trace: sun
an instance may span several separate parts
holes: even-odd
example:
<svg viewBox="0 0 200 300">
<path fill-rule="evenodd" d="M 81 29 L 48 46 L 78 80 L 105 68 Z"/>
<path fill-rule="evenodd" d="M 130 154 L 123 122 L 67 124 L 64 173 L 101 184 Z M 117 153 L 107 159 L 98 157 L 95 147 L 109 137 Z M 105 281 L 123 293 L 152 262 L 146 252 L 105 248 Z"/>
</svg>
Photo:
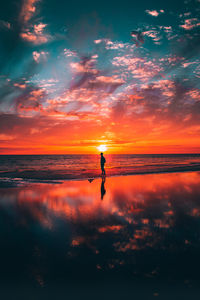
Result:
<svg viewBox="0 0 200 300">
<path fill-rule="evenodd" d="M 101 145 L 96 148 L 101 152 L 105 152 L 107 150 L 107 146 L 105 145 Z"/>
</svg>

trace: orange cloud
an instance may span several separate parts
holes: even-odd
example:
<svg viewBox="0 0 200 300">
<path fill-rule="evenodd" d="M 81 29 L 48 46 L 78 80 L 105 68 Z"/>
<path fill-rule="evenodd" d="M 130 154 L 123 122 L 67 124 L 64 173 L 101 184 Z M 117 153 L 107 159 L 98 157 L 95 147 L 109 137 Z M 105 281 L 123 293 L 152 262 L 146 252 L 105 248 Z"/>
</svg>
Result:
<svg viewBox="0 0 200 300">
<path fill-rule="evenodd" d="M 186 19 L 184 24 L 182 25 L 180 25 L 180 27 L 185 29 L 186 30 L 190 30 L 196 27 L 200 26 L 200 23 L 198 19 L 196 18 L 192 18 L 190 19 Z"/>
<path fill-rule="evenodd" d="M 45 43 L 50 39 L 50 37 L 49 35 L 44 33 L 44 30 L 47 25 L 45 24 L 39 23 L 41 24 L 35 24 L 32 28 L 30 27 L 27 28 L 20 34 L 21 38 L 28 42 L 30 42 L 37 45 Z"/>
<path fill-rule="evenodd" d="M 33 16 L 36 12 L 36 7 L 37 3 L 41 0 L 24 0 L 22 6 L 20 14 L 20 19 L 23 23 L 27 23 Z"/>
<path fill-rule="evenodd" d="M 20 34 L 21 38 L 26 41 L 34 44 L 37 45 L 45 43 L 50 39 L 50 35 L 44 32 L 47 25 L 41 22 L 36 24 L 32 24 L 34 23 L 34 17 L 36 16 L 37 12 L 37 3 L 41 2 L 39 0 L 24 0 L 19 17 L 20 21 L 22 25 L 22 31 Z"/>
<path fill-rule="evenodd" d="M 156 17 L 160 15 L 158 14 L 164 13 L 164 11 L 162 8 L 160 11 L 154 10 L 146 10 L 146 13 L 150 15 Z"/>
</svg>

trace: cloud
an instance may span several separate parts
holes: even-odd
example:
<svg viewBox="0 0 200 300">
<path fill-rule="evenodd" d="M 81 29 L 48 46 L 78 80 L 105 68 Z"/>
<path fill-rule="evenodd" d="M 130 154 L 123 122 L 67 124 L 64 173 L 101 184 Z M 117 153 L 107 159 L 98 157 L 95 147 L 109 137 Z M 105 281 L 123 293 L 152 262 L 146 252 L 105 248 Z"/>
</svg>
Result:
<svg viewBox="0 0 200 300">
<path fill-rule="evenodd" d="M 200 23 L 198 19 L 196 18 L 192 18 L 190 19 L 186 19 L 184 24 L 183 25 L 179 25 L 179 27 L 184 28 L 186 30 L 191 30 L 199 26 L 200 26 Z"/>
<path fill-rule="evenodd" d="M 152 81 L 155 76 L 157 76 L 163 72 L 163 68 L 161 66 L 159 62 L 152 62 L 151 59 L 146 58 L 148 57 L 134 57 L 131 54 L 127 54 L 123 56 L 117 56 L 113 58 L 112 64 L 115 66 L 124 68 L 124 73 L 126 73 L 128 77 L 132 76 L 133 78 L 138 80 L 137 84 L 138 86 L 140 82 L 147 82 Z"/>
<path fill-rule="evenodd" d="M 34 24 L 34 25 L 24 29 L 24 30 L 20 35 L 22 39 L 26 41 L 34 44 L 37 45 L 41 44 L 46 43 L 51 39 L 51 36 L 49 34 L 45 33 L 45 29 L 47 25 L 47 24 L 40 23 L 38 24 Z"/>
<path fill-rule="evenodd" d="M 7 21 L 0 20 L 0 28 L 9 29 L 7 30 L 11 29 L 11 23 L 9 22 L 5 22 Z"/>
<path fill-rule="evenodd" d="M 10 141 L 15 139 L 15 136 L 10 135 L 6 134 L 0 134 L 0 140 L 3 141 Z"/>
<path fill-rule="evenodd" d="M 41 22 L 38 23 L 35 19 L 38 13 L 38 9 L 37 4 L 41 1 L 39 0 L 24 0 L 23 3 L 20 14 L 19 13 L 19 18 L 22 28 L 20 35 L 23 40 L 27 42 L 32 43 L 36 45 L 43 44 L 47 42 L 51 39 L 51 37 L 46 31 L 47 24 L 45 24 Z"/>
<path fill-rule="evenodd" d="M 98 45 L 98 44 L 102 44 L 102 42 L 105 46 L 105 49 L 110 50 L 118 50 L 126 48 L 127 45 L 125 43 L 119 42 L 115 41 L 117 42 L 114 42 L 109 39 L 97 39 L 99 40 L 94 40 L 94 43 Z"/>
<path fill-rule="evenodd" d="M 17 97 L 15 101 L 16 109 L 19 112 L 25 111 L 29 111 L 32 113 L 38 111 L 42 111 L 43 107 L 42 106 L 42 102 L 46 95 L 46 92 L 42 89 L 37 88 L 33 88 L 27 87 L 19 97 Z"/>
<path fill-rule="evenodd" d="M 21 89 L 24 89 L 28 86 L 26 84 L 22 83 L 17 83 L 17 82 L 12 85 L 15 87 L 17 87 Z"/>
<path fill-rule="evenodd" d="M 66 48 L 64 50 L 64 55 L 67 57 L 73 57 L 77 56 L 77 53 L 76 52 Z"/>
<path fill-rule="evenodd" d="M 39 63 L 41 61 L 46 61 L 47 59 L 48 52 L 43 51 L 37 52 L 39 51 L 33 51 L 33 58 L 35 62 Z"/>
<path fill-rule="evenodd" d="M 145 10 L 146 13 L 152 16 L 157 17 L 161 14 L 164 13 L 164 10 L 162 9 L 158 11 L 156 10 Z"/>
<path fill-rule="evenodd" d="M 162 38 L 162 36 L 161 36 L 159 31 L 158 30 L 153 28 L 153 29 L 146 31 L 143 32 L 143 35 L 148 37 L 152 39 L 155 43 L 158 43 Z"/>
<path fill-rule="evenodd" d="M 134 41 L 137 47 L 138 47 L 144 43 L 144 36 L 142 32 L 134 30 L 135 31 L 131 31 L 131 35 L 133 39 L 131 40 Z"/>
<path fill-rule="evenodd" d="M 121 79 L 114 75 L 115 76 L 97 76 L 95 79 L 91 80 L 88 82 L 89 88 L 94 89 L 100 89 L 104 91 L 104 92 L 109 94 L 112 93 L 119 87 L 125 83 L 123 79 Z"/>
<path fill-rule="evenodd" d="M 40 0 L 23 0 L 23 2 L 21 10 L 19 17 L 21 21 L 23 24 L 27 24 L 36 13 L 36 6 L 39 1 L 40 3 Z"/>
<path fill-rule="evenodd" d="M 70 64 L 72 69 L 74 70 L 74 77 L 71 83 L 71 85 L 70 89 L 76 89 L 84 85 L 87 85 L 88 81 L 94 79 L 100 72 L 99 70 L 95 68 L 96 57 L 90 56 L 82 56 L 79 62 L 75 62 Z"/>
</svg>

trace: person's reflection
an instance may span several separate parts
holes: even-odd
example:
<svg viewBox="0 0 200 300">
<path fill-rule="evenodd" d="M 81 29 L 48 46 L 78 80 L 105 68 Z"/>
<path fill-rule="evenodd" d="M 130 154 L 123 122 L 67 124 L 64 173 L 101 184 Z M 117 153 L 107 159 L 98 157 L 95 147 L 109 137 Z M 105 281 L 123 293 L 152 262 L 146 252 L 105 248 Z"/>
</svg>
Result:
<svg viewBox="0 0 200 300">
<path fill-rule="evenodd" d="M 101 199 L 102 201 L 106 192 L 104 184 L 105 184 L 105 176 L 102 177 L 101 188 Z"/>
</svg>

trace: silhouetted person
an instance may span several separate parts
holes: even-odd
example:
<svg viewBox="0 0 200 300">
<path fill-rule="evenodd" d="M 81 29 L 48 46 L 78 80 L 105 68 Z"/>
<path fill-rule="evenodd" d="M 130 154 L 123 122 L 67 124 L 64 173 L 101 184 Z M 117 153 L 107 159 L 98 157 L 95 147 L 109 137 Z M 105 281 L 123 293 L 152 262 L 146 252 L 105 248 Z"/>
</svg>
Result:
<svg viewBox="0 0 200 300">
<path fill-rule="evenodd" d="M 106 162 L 106 160 L 104 156 L 103 157 L 103 153 L 101 153 L 101 158 L 100 163 L 101 165 L 102 175 L 106 175 L 104 167 L 104 165 Z"/>
<path fill-rule="evenodd" d="M 106 192 L 104 184 L 105 184 L 105 177 L 102 177 L 101 190 L 101 200 L 103 200 L 103 198 Z"/>
</svg>

